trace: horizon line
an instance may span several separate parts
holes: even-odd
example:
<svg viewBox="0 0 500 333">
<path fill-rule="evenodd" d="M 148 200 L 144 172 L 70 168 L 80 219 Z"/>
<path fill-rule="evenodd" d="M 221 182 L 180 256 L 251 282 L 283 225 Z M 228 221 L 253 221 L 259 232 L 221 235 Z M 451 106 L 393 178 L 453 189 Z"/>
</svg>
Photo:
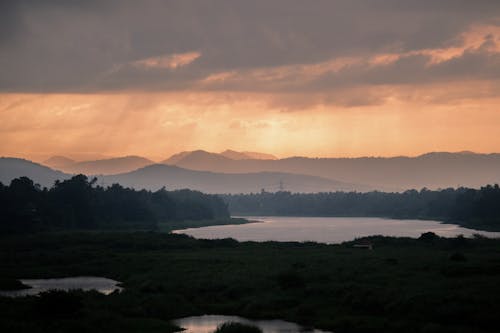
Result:
<svg viewBox="0 0 500 333">
<path fill-rule="evenodd" d="M 160 164 L 173 156 L 184 153 L 202 152 L 222 156 L 223 151 L 219 153 L 201 149 L 197 149 L 193 150 L 180 151 L 172 154 L 167 157 L 150 157 L 147 155 L 129 154 L 119 155 L 107 155 L 99 153 L 87 152 L 80 152 L 64 154 L 52 153 L 42 153 L 39 155 L 45 155 L 46 157 L 35 158 L 32 153 L 24 153 L 12 155 L 0 155 L 1 158 L 16 158 L 28 160 L 33 162 L 42 163 L 53 157 L 59 157 L 71 159 L 75 162 L 89 162 L 107 160 L 131 157 L 143 158 L 149 160 L 155 164 Z M 413 155 L 404 155 L 400 154 L 394 155 L 370 155 L 348 156 L 326 156 L 298 155 L 278 156 L 274 154 L 265 152 L 254 152 L 274 156 L 276 159 L 267 159 L 251 158 L 248 160 L 281 160 L 293 158 L 324 159 L 352 159 L 375 158 L 416 158 L 432 154 L 436 154 L 491 155 L 500 154 L 500 152 L 480 152 L 468 150 L 450 151 L 442 150 L 437 150 L 433 151 L 429 151 Z M 94 155 L 100 157 L 95 157 L 80 159 L 74 157 L 74 155 L 80 155 L 87 154 L 90 156 Z M 229 150 L 240 153 L 248 152 L 250 151 L 241 151 L 230 149 L 226 149 L 225 151 Z"/>
</svg>

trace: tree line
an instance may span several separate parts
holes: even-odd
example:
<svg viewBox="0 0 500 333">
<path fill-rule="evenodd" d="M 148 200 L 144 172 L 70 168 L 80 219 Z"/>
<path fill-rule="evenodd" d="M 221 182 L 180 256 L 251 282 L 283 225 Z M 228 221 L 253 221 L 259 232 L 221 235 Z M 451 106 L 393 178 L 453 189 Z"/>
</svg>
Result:
<svg viewBox="0 0 500 333">
<path fill-rule="evenodd" d="M 436 190 L 423 189 L 419 191 L 415 190 L 410 190 L 400 193 L 393 193 L 374 191 L 365 193 L 353 192 L 337 192 L 304 194 L 281 191 L 273 193 L 264 191 L 260 193 L 250 194 L 224 195 L 223 198 L 228 204 L 231 214 L 236 215 L 314 216 L 340 216 L 351 217 L 355 216 L 370 217 L 384 217 L 408 219 L 433 219 L 457 223 L 481 229 L 500 229 L 500 190 L 498 184 L 494 185 L 488 185 L 479 189 L 464 188 Z"/>
<path fill-rule="evenodd" d="M 2 218 L 0 224 L 0 232 L 17 232 L 62 229 L 118 229 L 127 228 L 154 229 L 158 222 L 197 220 L 206 220 L 229 217 L 227 206 L 220 197 L 189 190 L 168 191 L 163 189 L 153 192 L 145 190 L 137 190 L 125 188 L 118 184 L 103 187 L 96 184 L 97 179 L 90 179 L 84 175 L 76 175 L 70 179 L 56 182 L 51 188 L 42 188 L 27 177 L 13 179 L 9 185 L 0 184 L 0 208 L 2 212 Z"/>
</svg>

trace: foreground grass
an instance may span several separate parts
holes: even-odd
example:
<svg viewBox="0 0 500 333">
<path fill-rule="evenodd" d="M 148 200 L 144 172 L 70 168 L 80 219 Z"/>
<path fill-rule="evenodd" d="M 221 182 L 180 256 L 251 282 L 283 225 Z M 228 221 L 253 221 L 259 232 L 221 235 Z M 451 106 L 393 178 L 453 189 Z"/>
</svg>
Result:
<svg viewBox="0 0 500 333">
<path fill-rule="evenodd" d="M 55 233 L 0 237 L 0 272 L 4 279 L 61 277 L 85 275 L 102 276 L 123 281 L 125 292 L 104 296 L 94 292 L 73 292 L 69 298 L 50 296 L 16 299 L 0 298 L 0 332 L 170 332 L 176 330 L 167 320 L 191 315 L 206 314 L 239 315 L 254 318 L 278 318 L 339 332 L 498 332 L 497 315 L 500 311 L 500 240 L 476 239 L 418 239 L 372 237 L 373 251 L 351 247 L 353 243 L 330 245 L 311 243 L 239 243 L 233 240 L 196 240 L 186 236 L 150 232 L 122 233 L 88 233 Z"/>
</svg>

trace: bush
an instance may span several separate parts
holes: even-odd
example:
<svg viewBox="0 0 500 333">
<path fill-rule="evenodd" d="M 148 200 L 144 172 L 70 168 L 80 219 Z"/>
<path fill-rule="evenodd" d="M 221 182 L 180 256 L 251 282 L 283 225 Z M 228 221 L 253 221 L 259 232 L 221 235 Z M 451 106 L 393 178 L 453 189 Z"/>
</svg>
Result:
<svg viewBox="0 0 500 333">
<path fill-rule="evenodd" d="M 424 232 L 426 233 L 422 233 L 420 237 L 418 239 L 422 241 L 428 242 L 432 242 L 439 239 L 440 237 L 434 233 L 432 232 Z"/>
</svg>

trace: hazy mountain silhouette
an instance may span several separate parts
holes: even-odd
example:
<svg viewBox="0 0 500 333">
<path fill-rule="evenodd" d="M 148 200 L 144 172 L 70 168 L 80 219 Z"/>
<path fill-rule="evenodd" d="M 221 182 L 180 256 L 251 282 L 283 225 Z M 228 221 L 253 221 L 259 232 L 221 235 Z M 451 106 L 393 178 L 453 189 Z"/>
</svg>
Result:
<svg viewBox="0 0 500 333">
<path fill-rule="evenodd" d="M 224 163 L 228 160 L 249 160 L 253 159 L 258 160 L 274 160 L 277 158 L 270 154 L 255 152 L 240 152 L 232 150 L 226 150 L 218 154 L 218 153 L 209 152 L 202 150 L 196 150 L 194 151 L 186 151 L 175 154 L 160 163 L 164 164 L 173 165 L 183 164 L 194 165 L 198 164 L 207 166 L 211 165 L 216 168 L 219 163 Z"/>
<path fill-rule="evenodd" d="M 248 155 L 242 152 L 238 152 L 233 150 L 226 150 L 222 152 L 219 155 L 232 159 L 237 160 L 251 159 L 252 158 Z"/>
<path fill-rule="evenodd" d="M 161 162 L 161 164 L 176 165 L 183 167 L 179 164 L 194 165 L 202 165 L 207 167 L 199 170 L 209 170 L 212 168 L 218 168 L 218 166 L 233 160 L 229 158 L 216 153 L 213 153 L 202 150 L 194 150 L 196 151 L 183 152 L 173 155 L 167 159 Z"/>
<path fill-rule="evenodd" d="M 16 158 L 0 157 L 0 181 L 4 184 L 10 184 L 11 180 L 23 176 L 28 177 L 43 187 L 51 187 L 56 180 L 62 180 L 70 178 L 70 175 L 52 169 L 46 166 L 23 159 Z"/>
<path fill-rule="evenodd" d="M 478 154 L 470 152 L 449 153 L 445 152 L 434 152 L 415 157 L 395 157 L 321 158 L 293 157 L 274 160 L 236 160 L 223 157 L 217 154 L 198 151 L 191 153 L 185 153 L 169 163 L 184 168 L 195 170 L 228 173 L 281 172 L 317 176 L 336 180 L 348 183 L 357 183 L 366 184 L 382 190 L 395 189 L 424 188 L 439 188 L 463 186 L 477 187 L 490 183 L 500 183 L 500 154 Z"/>
<path fill-rule="evenodd" d="M 257 152 L 244 151 L 243 153 L 248 156 L 254 159 L 271 160 L 279 159 L 277 157 L 271 154 L 269 154 Z"/>
<path fill-rule="evenodd" d="M 270 160 L 274 160 L 277 159 L 274 155 L 256 152 L 250 152 L 248 151 L 240 152 L 232 150 L 226 150 L 218 154 L 234 160 L 256 159 Z"/>
<path fill-rule="evenodd" d="M 148 165 L 154 164 L 154 162 L 145 158 L 137 156 L 130 156 L 104 159 L 89 161 L 83 161 L 77 162 L 61 156 L 54 156 L 43 163 L 46 165 L 65 172 L 68 173 L 78 174 L 80 173 L 90 175 L 104 175 L 122 173 L 132 171 Z"/>
<path fill-rule="evenodd" d="M 431 189 L 462 186 L 471 187 L 479 187 L 486 184 L 500 183 L 500 154 L 478 154 L 470 152 L 450 153 L 439 152 L 426 154 L 416 157 L 406 157 L 318 158 L 293 157 L 277 160 L 231 159 L 218 154 L 199 150 L 177 154 L 166 160 L 180 168 L 174 168 L 163 165 L 151 165 L 151 168 L 142 168 L 154 162 L 140 157 L 128 157 L 75 163 L 61 169 L 66 173 L 58 172 L 27 160 L 8 158 L 1 159 L 0 180 L 7 183 L 14 177 L 27 176 L 44 186 L 50 186 L 55 179 L 67 178 L 69 173 L 83 173 L 89 175 L 110 175 L 102 179 L 107 182 L 115 179 L 124 185 L 135 185 L 150 188 L 165 186 L 169 188 L 190 188 L 210 192 L 230 193 L 259 191 L 263 188 L 269 191 L 278 190 L 280 181 L 284 181 L 284 190 L 310 192 L 336 190 L 357 190 L 364 191 L 374 189 L 387 191 L 426 187 Z M 51 162 L 66 162 L 65 158 L 56 158 Z"/>
<path fill-rule="evenodd" d="M 186 188 L 193 189 L 208 193 L 242 193 L 259 192 L 263 189 L 269 191 L 277 191 L 281 189 L 294 192 L 316 192 L 320 191 L 357 190 L 363 191 L 370 189 L 362 185 L 350 184 L 319 177 L 277 172 L 267 172 L 236 174 L 229 174 L 189 170 L 170 165 L 156 164 L 139 169 L 128 173 L 99 177 L 99 182 L 106 184 L 118 183 L 122 185 L 140 189 L 144 188 L 154 190 L 158 189 L 164 186 L 168 189 L 177 189 Z"/>
<path fill-rule="evenodd" d="M 53 169 L 62 170 L 66 167 L 67 167 L 76 163 L 77 163 L 75 160 L 68 158 L 64 156 L 53 156 L 48 159 L 42 162 L 42 164 L 49 167 Z"/>
<path fill-rule="evenodd" d="M 294 192 L 304 192 L 333 191 L 342 190 L 349 191 L 353 190 L 364 191 L 372 189 L 359 184 L 351 184 L 314 176 L 275 172 L 267 172 L 236 174 L 229 174 L 190 170 L 162 164 L 156 164 L 141 168 L 131 172 L 112 175 L 102 175 L 98 177 L 100 185 L 109 185 L 116 183 L 137 189 L 148 189 L 155 190 L 165 186 L 168 190 L 188 188 L 209 193 L 242 193 L 259 192 L 263 189 L 267 191 L 277 191 L 281 189 Z M 0 158 L 0 181 L 5 184 L 9 184 L 12 179 L 23 176 L 27 176 L 40 185 L 48 187 L 52 186 L 56 179 L 69 179 L 70 175 L 27 160 L 15 158 Z"/>
</svg>

